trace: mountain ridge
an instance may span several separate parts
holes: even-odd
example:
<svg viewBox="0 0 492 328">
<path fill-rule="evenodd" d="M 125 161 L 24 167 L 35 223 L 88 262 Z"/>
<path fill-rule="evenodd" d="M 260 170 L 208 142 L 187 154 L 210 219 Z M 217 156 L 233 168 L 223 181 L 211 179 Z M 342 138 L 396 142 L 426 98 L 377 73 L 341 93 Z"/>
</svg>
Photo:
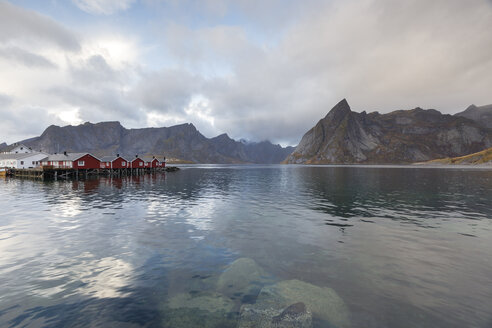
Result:
<svg viewBox="0 0 492 328">
<path fill-rule="evenodd" d="M 442 157 L 455 157 L 479 151 L 492 146 L 492 130 L 469 118 L 441 113 L 434 109 L 423 109 L 419 107 L 409 110 L 399 110 L 384 114 L 376 112 L 367 113 L 364 111 L 360 113 L 352 111 L 346 99 L 343 99 L 323 118 L 312 128 L 305 133 L 296 149 L 284 162 L 290 164 L 402 164 L 425 161 Z"/>
<path fill-rule="evenodd" d="M 454 115 L 468 118 L 488 128 L 492 129 L 492 105 L 478 106 L 472 104 L 465 110 Z"/>
<path fill-rule="evenodd" d="M 88 122 L 74 126 L 70 125 L 61 127 L 52 124 L 38 137 L 27 139 L 21 142 L 34 149 L 52 153 L 57 153 L 65 151 L 75 152 L 84 151 L 90 152 L 97 156 L 118 153 L 125 156 L 148 155 L 165 156 L 171 158 L 198 163 L 256 163 L 261 164 L 280 163 L 295 148 L 291 147 L 284 148 L 268 141 L 264 142 L 246 144 L 232 139 L 225 133 L 214 138 L 207 138 L 200 133 L 192 123 L 186 123 L 168 127 L 156 127 L 127 129 L 116 121 L 93 123 Z M 229 145 L 224 150 L 223 145 Z"/>
</svg>

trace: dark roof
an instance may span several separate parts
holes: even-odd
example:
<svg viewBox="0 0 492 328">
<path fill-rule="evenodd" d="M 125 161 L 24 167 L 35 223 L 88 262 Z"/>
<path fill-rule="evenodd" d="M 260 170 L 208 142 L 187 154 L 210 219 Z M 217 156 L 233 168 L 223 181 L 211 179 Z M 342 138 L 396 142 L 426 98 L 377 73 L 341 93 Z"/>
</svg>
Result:
<svg viewBox="0 0 492 328">
<path fill-rule="evenodd" d="M 112 162 L 117 159 L 120 158 L 124 159 L 125 161 L 129 161 L 124 158 L 125 157 L 112 155 L 110 156 L 104 156 L 100 158 L 99 158 L 101 162 Z"/>
<path fill-rule="evenodd" d="M 26 158 L 33 156 L 40 155 L 45 155 L 46 157 L 49 155 L 42 153 L 37 152 L 34 152 L 30 153 L 23 153 L 5 154 L 0 154 L 0 160 L 7 160 L 9 159 L 18 160 Z"/>
<path fill-rule="evenodd" d="M 99 160 L 100 159 L 96 157 L 91 154 L 87 153 L 63 153 L 59 154 L 52 154 L 48 156 L 47 161 L 74 161 L 86 155 L 90 155 Z"/>
<path fill-rule="evenodd" d="M 4 152 L 9 152 L 18 147 L 24 147 L 26 149 L 31 149 L 23 144 L 18 144 L 14 143 L 14 144 L 9 145 L 1 148 L 1 151 Z"/>
</svg>

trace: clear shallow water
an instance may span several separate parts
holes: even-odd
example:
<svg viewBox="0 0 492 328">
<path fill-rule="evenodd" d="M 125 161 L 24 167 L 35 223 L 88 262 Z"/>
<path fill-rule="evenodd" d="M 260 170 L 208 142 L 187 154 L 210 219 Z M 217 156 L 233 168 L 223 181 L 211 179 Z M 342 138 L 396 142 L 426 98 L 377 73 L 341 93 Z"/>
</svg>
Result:
<svg viewBox="0 0 492 328">
<path fill-rule="evenodd" d="M 159 327 L 168 325 L 173 314 L 166 305 L 170 298 L 181 293 L 194 294 L 211 290 L 209 280 L 219 276 L 226 266 L 238 258 L 251 258 L 277 281 L 295 279 L 334 289 L 350 310 L 351 327 L 492 327 L 492 170 L 415 168 L 260 166 L 201 166 L 185 168 L 177 173 L 126 179 L 44 182 L 21 180 L 0 180 L 0 327 Z M 255 301 L 239 297 L 233 300 L 236 312 L 242 304 Z"/>
</svg>

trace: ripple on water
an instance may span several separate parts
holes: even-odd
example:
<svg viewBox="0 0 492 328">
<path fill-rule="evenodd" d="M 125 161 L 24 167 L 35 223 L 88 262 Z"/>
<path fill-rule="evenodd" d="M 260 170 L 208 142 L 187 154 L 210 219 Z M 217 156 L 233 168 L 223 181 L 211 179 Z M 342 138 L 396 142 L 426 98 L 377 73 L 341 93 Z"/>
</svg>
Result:
<svg viewBox="0 0 492 328">
<path fill-rule="evenodd" d="M 200 325 L 234 327 L 245 307 L 255 303 L 261 290 L 267 291 L 283 281 L 300 281 L 309 285 L 333 290 L 345 304 L 353 327 L 490 327 L 492 316 L 489 305 L 492 292 L 492 204 L 491 170 L 438 170 L 396 168 L 263 166 L 207 166 L 203 168 L 188 168 L 174 174 L 130 178 L 47 182 L 12 180 L 0 180 L 0 326 L 13 327 L 117 326 L 142 327 Z M 217 283 L 234 261 L 241 258 L 251 258 L 263 271 L 253 282 L 237 273 L 228 280 L 247 283 L 240 291 Z M 209 317 L 210 308 L 195 309 L 216 300 L 226 308 L 218 317 Z M 325 327 L 316 314 L 312 310 L 314 327 Z M 280 308 L 266 312 L 280 316 Z"/>
</svg>

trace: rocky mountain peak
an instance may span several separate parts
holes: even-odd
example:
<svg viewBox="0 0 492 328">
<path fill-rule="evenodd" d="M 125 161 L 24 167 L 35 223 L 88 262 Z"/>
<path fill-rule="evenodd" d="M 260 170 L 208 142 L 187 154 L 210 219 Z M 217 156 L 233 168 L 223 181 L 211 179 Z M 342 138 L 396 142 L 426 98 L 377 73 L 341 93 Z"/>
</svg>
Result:
<svg viewBox="0 0 492 328">
<path fill-rule="evenodd" d="M 464 117 L 470 119 L 487 128 L 492 129 L 492 105 L 478 106 L 472 104 L 465 110 L 454 115 Z"/>
<path fill-rule="evenodd" d="M 302 137 L 301 141 L 293 153 L 286 159 L 286 163 L 324 164 L 333 163 L 410 163 L 442 157 L 451 157 L 460 156 L 492 146 L 492 130 L 483 124 L 487 119 L 486 112 L 487 108 L 472 112 L 480 115 L 482 123 L 472 121 L 470 113 L 462 115 L 470 119 L 448 115 L 444 115 L 437 110 L 417 108 L 409 110 L 400 110 L 385 114 L 367 114 L 352 112 L 345 98 L 335 106 L 330 112 Z"/>
<path fill-rule="evenodd" d="M 352 113 L 350 106 L 345 98 L 342 100 L 331 109 L 326 116 L 328 119 L 328 117 L 337 118 L 342 118 L 348 114 Z"/>
<path fill-rule="evenodd" d="M 227 140 L 231 139 L 228 135 L 227 133 L 222 133 L 224 134 L 221 134 L 214 138 L 213 139 L 223 140 Z"/>
</svg>

